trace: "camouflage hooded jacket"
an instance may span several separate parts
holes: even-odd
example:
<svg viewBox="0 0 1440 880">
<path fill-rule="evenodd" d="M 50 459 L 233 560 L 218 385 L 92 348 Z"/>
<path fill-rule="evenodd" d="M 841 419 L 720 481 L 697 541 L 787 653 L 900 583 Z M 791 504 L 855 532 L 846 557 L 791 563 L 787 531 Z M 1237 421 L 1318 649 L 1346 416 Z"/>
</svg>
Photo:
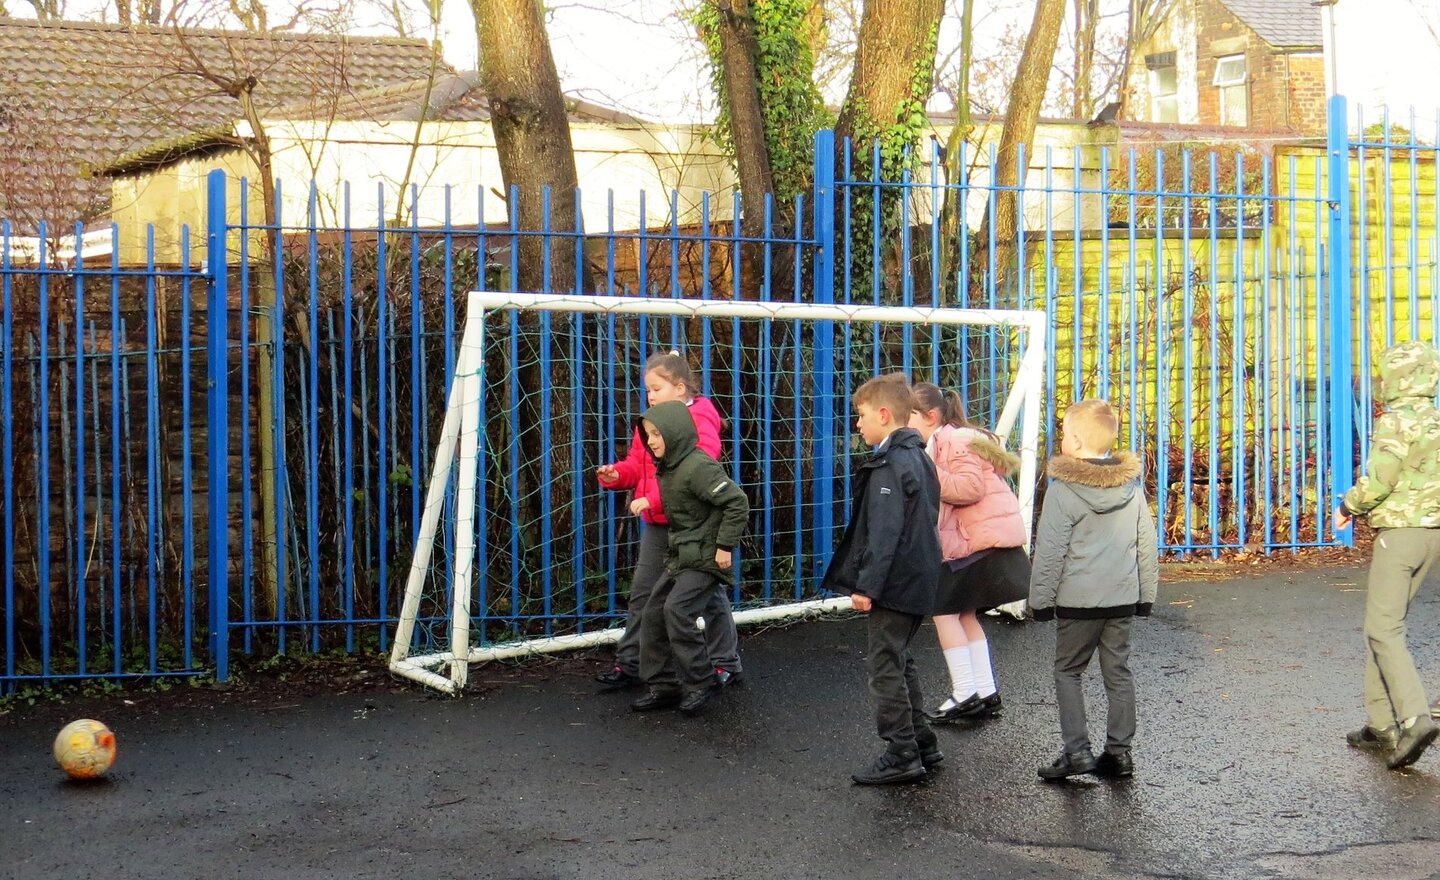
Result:
<svg viewBox="0 0 1440 880">
<path fill-rule="evenodd" d="M 1440 528 L 1440 413 L 1433 404 L 1440 381 L 1440 355 L 1431 345 L 1407 341 L 1382 353 L 1378 365 L 1380 394 L 1387 410 L 1375 423 L 1371 447 L 1364 473 L 1344 496 L 1343 506 L 1351 515 L 1366 515 L 1374 528 Z"/>
</svg>

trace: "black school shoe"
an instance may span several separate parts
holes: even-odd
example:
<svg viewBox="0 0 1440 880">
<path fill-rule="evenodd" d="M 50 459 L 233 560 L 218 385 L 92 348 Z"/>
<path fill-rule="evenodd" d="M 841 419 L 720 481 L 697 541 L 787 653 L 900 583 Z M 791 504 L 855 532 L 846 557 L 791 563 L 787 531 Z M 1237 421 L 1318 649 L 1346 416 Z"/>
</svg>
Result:
<svg viewBox="0 0 1440 880">
<path fill-rule="evenodd" d="M 922 764 L 927 770 L 943 762 L 945 757 L 939 746 L 938 739 L 928 743 L 918 744 L 919 756 Z"/>
<path fill-rule="evenodd" d="M 877 785 L 913 782 L 922 779 L 926 774 L 926 769 L 923 763 L 918 749 L 909 749 L 901 752 L 892 752 L 888 750 L 875 759 L 869 766 L 852 775 L 853 782 L 863 785 Z"/>
<path fill-rule="evenodd" d="M 1093 771 L 1094 775 L 1116 778 L 1127 778 L 1133 775 L 1133 761 L 1129 751 L 1119 753 L 1106 751 L 1097 758 Z"/>
<path fill-rule="evenodd" d="M 1440 734 L 1440 729 L 1427 713 L 1409 720 L 1401 725 L 1397 742 L 1387 759 L 1387 766 L 1391 769 L 1400 769 L 1415 763 L 1423 754 L 1425 750 Z"/>
<path fill-rule="evenodd" d="M 715 671 L 716 679 L 721 687 L 742 684 L 744 680 L 744 674 L 742 670 L 729 670 L 724 667 L 716 666 Z"/>
<path fill-rule="evenodd" d="M 959 707 L 964 713 L 963 717 L 969 719 L 980 720 L 997 717 L 1003 713 L 1003 702 L 998 691 L 982 699 L 977 696 L 971 698 L 976 701 L 975 705 L 967 707 L 965 703 Z"/>
<path fill-rule="evenodd" d="M 637 712 L 643 712 L 663 710 L 679 706 L 682 700 L 682 693 L 677 689 L 660 689 L 652 688 L 643 696 L 630 704 L 630 710 Z"/>
<path fill-rule="evenodd" d="M 595 675 L 594 680 L 604 686 L 606 690 L 618 690 L 637 686 L 642 683 L 642 679 L 638 676 L 625 671 L 621 666 L 615 665 L 610 669 Z"/>
<path fill-rule="evenodd" d="M 1047 781 L 1056 781 L 1093 772 L 1097 766 L 1097 760 L 1090 749 L 1074 754 L 1062 753 L 1052 764 L 1038 768 L 1037 773 L 1039 777 Z"/>
<path fill-rule="evenodd" d="M 982 698 L 977 693 L 973 693 L 963 701 L 947 709 L 939 709 L 925 713 L 926 719 L 933 724 L 942 724 L 968 721 L 983 720 L 999 716 L 1004 708 L 1000 695 L 997 691 L 990 696 Z"/>
<path fill-rule="evenodd" d="M 720 690 L 721 686 L 717 681 L 700 689 L 688 692 L 677 702 L 680 713 L 688 717 L 695 717 L 702 713 L 705 706 Z"/>
<path fill-rule="evenodd" d="M 1376 751 L 1389 751 L 1394 749 L 1398 740 L 1398 733 L 1396 728 L 1392 726 L 1381 729 L 1376 729 L 1367 724 L 1361 728 L 1346 734 L 1346 742 L 1350 747 L 1363 750 Z"/>
</svg>

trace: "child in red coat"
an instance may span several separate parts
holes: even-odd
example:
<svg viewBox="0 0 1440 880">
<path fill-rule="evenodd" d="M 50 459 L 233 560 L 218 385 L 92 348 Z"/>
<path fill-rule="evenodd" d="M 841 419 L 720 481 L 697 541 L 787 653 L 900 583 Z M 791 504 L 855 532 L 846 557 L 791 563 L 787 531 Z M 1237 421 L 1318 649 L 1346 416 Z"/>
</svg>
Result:
<svg viewBox="0 0 1440 880">
<path fill-rule="evenodd" d="M 596 468 L 597 479 L 606 490 L 634 490 L 629 511 L 643 522 L 636 567 L 632 578 L 624 636 L 618 642 L 614 666 L 595 678 L 610 689 L 638 686 L 641 619 L 653 586 L 664 573 L 669 531 L 657 480 L 655 463 L 637 423 L 625 459 Z M 692 392 L 698 387 L 688 361 L 677 351 L 653 354 L 645 364 L 644 379 L 649 407 L 672 400 L 686 402 L 698 433 L 698 448 L 716 460 L 721 460 L 720 429 L 723 421 L 711 401 Z M 723 685 L 737 682 L 741 674 L 737 637 L 729 601 L 718 592 L 704 613 L 706 639 L 718 682 Z"/>
</svg>

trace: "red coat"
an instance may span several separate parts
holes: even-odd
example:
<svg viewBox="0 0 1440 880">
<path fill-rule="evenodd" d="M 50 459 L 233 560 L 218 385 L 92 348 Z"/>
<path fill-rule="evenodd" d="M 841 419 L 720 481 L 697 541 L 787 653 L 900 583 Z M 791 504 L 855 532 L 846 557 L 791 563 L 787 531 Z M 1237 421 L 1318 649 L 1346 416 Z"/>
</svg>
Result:
<svg viewBox="0 0 1440 880">
<path fill-rule="evenodd" d="M 663 509 L 654 458 L 646 444 L 638 424 L 633 433 L 630 446 L 624 459 L 614 463 L 619 478 L 613 483 L 600 482 L 601 487 L 612 490 L 634 490 L 635 497 L 648 499 L 651 507 L 640 514 L 645 522 L 658 525 L 668 525 Z M 698 434 L 698 448 L 716 460 L 721 460 L 720 434 L 722 419 L 713 404 L 705 397 L 695 397 L 689 401 L 688 406 Z"/>
<path fill-rule="evenodd" d="M 1016 470 L 1020 461 L 980 431 L 943 425 L 932 436 L 927 448 L 935 462 L 940 488 L 939 532 L 943 559 L 959 559 L 986 549 L 1024 546 L 1027 538 L 1024 523 L 1020 515 L 1018 498 L 1004 478 Z"/>
</svg>

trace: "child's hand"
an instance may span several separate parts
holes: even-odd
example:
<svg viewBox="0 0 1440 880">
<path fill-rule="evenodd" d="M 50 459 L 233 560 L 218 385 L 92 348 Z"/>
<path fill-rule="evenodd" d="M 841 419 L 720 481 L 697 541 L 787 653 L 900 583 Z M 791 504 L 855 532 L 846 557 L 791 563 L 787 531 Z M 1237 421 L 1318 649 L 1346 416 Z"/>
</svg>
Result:
<svg viewBox="0 0 1440 880">
<path fill-rule="evenodd" d="M 851 594 L 852 608 L 857 611 L 864 612 L 869 612 L 872 608 L 872 601 L 870 597 L 857 593 Z"/>
<path fill-rule="evenodd" d="M 638 516 L 643 512 L 650 509 L 651 506 L 649 500 L 643 497 L 634 499 L 630 506 L 630 511 L 632 515 Z"/>
<path fill-rule="evenodd" d="M 1334 515 L 1334 528 L 1336 532 L 1346 529 L 1351 525 L 1353 518 L 1347 514 L 1343 505 L 1340 505 L 1335 508 Z"/>
<path fill-rule="evenodd" d="M 617 469 L 613 464 L 601 465 L 596 470 L 596 475 L 598 480 L 603 483 L 608 484 L 617 482 L 619 478 L 619 474 Z"/>
<path fill-rule="evenodd" d="M 732 564 L 732 551 L 717 548 L 715 560 L 718 566 L 723 570 L 729 570 Z"/>
</svg>

